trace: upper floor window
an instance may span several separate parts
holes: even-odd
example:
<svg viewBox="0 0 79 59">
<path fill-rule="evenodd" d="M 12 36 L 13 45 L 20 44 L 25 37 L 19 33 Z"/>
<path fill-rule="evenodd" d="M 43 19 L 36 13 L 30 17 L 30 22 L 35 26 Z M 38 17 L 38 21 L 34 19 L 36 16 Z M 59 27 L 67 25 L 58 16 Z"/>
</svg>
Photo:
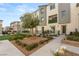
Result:
<svg viewBox="0 0 79 59">
<path fill-rule="evenodd" d="M 79 7 L 79 3 L 78 4 L 77 2 L 76 7 Z"/>
<path fill-rule="evenodd" d="M 50 10 L 55 9 L 55 4 L 51 4 L 50 6 Z"/>
<path fill-rule="evenodd" d="M 44 8 L 41 8 L 40 13 L 43 14 L 44 12 Z"/>
<path fill-rule="evenodd" d="M 66 13 L 65 9 L 64 11 L 61 11 L 61 17 L 64 18 L 66 14 Z"/>
</svg>

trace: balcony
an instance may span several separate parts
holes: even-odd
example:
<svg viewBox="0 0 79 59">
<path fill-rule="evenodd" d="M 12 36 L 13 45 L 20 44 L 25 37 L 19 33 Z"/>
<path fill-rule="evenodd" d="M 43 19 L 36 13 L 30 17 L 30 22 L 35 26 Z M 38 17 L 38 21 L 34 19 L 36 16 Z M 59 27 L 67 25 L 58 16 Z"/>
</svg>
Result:
<svg viewBox="0 0 79 59">
<path fill-rule="evenodd" d="M 48 24 L 49 23 L 57 23 L 57 15 L 52 15 L 54 16 L 49 16 Z"/>
</svg>

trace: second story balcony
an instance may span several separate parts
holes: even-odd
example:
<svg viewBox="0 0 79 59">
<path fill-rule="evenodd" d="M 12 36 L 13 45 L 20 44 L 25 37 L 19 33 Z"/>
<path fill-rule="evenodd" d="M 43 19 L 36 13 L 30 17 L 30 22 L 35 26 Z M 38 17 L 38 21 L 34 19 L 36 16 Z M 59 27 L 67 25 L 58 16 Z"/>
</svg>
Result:
<svg viewBox="0 0 79 59">
<path fill-rule="evenodd" d="M 51 15 L 53 16 L 49 16 L 48 22 L 49 24 L 53 23 L 57 23 L 57 15 Z"/>
</svg>

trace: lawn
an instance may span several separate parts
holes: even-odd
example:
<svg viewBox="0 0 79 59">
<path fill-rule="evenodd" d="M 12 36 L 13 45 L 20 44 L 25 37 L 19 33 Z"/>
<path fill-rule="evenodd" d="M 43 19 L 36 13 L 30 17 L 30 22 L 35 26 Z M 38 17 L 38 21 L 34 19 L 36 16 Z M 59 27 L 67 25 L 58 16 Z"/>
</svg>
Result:
<svg viewBox="0 0 79 59">
<path fill-rule="evenodd" d="M 7 35 L 0 36 L 0 40 L 13 40 L 22 39 L 27 35 L 23 34 L 15 34 L 11 35 L 5 34 Z"/>
<path fill-rule="evenodd" d="M 11 37 L 13 36 L 9 35 L 2 35 L 4 36 L 0 36 L 0 40 L 11 40 Z"/>
</svg>

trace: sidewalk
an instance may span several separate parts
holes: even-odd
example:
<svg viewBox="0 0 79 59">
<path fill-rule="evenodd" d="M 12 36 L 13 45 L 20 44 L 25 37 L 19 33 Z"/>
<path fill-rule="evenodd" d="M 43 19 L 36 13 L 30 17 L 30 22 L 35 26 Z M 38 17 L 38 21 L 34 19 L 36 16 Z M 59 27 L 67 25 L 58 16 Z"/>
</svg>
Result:
<svg viewBox="0 0 79 59">
<path fill-rule="evenodd" d="M 54 50 L 55 50 L 61 45 L 61 41 L 63 38 L 62 34 L 61 36 L 58 37 L 54 39 L 50 42 L 38 50 L 29 56 L 53 56 L 53 53 L 51 53 L 51 49 Z"/>
<path fill-rule="evenodd" d="M 11 43 L 7 40 L 4 40 L 0 41 L 0 56 L 24 56 L 24 54 L 20 51 Z"/>
</svg>

